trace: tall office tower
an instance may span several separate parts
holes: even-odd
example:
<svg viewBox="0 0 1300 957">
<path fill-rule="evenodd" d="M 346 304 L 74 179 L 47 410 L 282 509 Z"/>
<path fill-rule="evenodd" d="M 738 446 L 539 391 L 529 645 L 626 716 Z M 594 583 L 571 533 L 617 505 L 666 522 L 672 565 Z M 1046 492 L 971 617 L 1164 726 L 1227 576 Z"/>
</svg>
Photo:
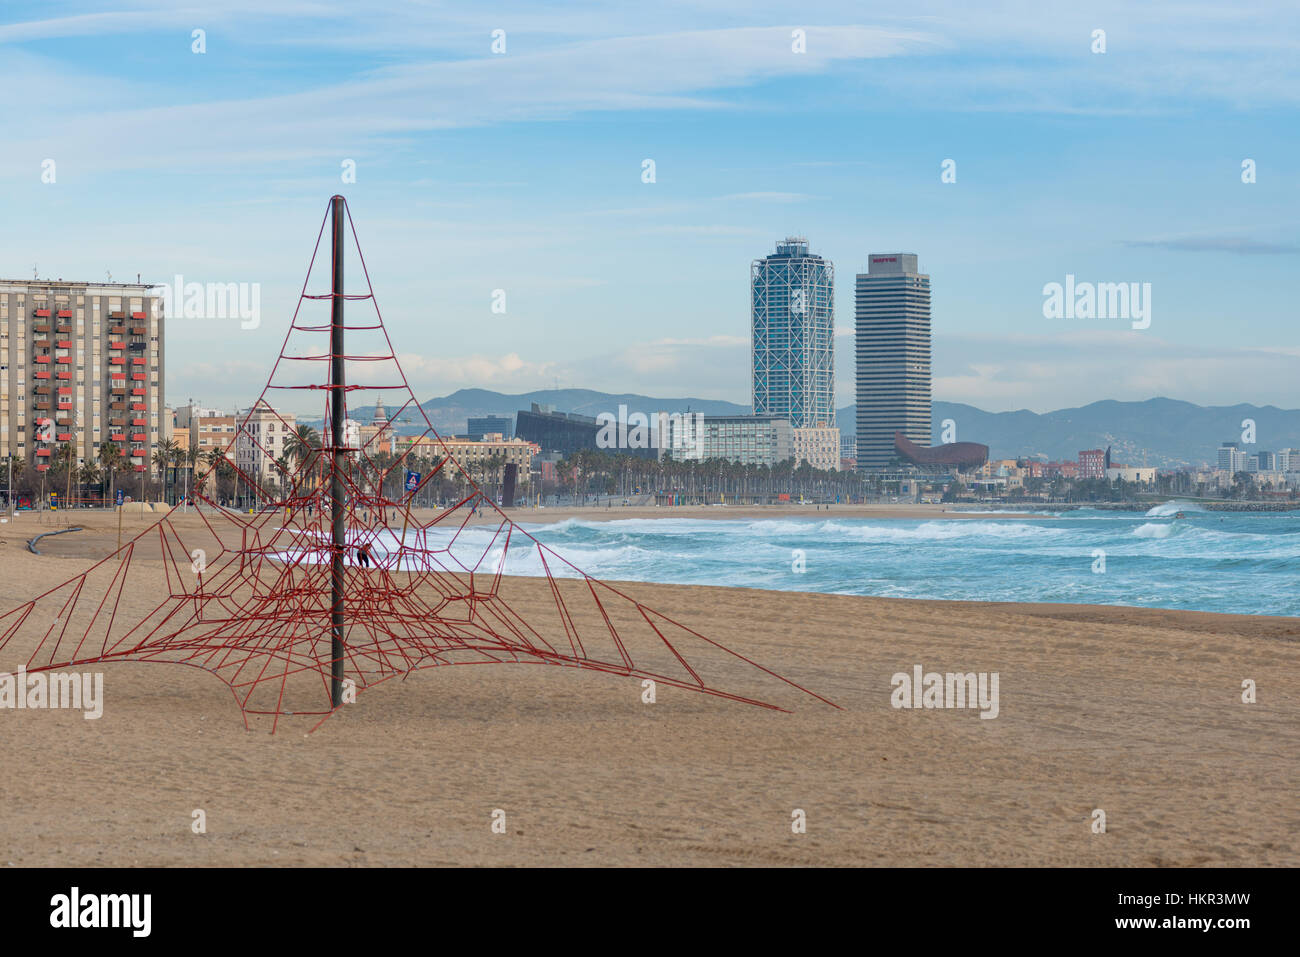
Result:
<svg viewBox="0 0 1300 957">
<path fill-rule="evenodd" d="M 918 257 L 911 253 L 870 254 L 868 273 L 856 275 L 856 423 L 859 470 L 884 467 L 896 458 L 895 432 L 902 432 L 907 439 L 925 448 L 931 445 L 931 303 L 930 276 L 918 273 Z"/>
<path fill-rule="evenodd" d="M 150 467 L 153 447 L 160 441 L 164 406 L 163 379 L 164 312 L 162 299 L 150 285 L 26 280 L 0 280 L 0 457 L 11 454 L 28 462 L 38 471 L 49 470 L 61 446 L 71 444 L 79 464 L 96 463 L 100 444 L 112 442 L 121 450 L 123 463 L 141 473 Z"/>
<path fill-rule="evenodd" d="M 792 237 L 776 244 L 776 252 L 751 264 L 753 414 L 786 418 L 794 429 L 830 429 L 835 427 L 833 264 L 817 255 L 810 254 L 806 238 Z"/>
</svg>

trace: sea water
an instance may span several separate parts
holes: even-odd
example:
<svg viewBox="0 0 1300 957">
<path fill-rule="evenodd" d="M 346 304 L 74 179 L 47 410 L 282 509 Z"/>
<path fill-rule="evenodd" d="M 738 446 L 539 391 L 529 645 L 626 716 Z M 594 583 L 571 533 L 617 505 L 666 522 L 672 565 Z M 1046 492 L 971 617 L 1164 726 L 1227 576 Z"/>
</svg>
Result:
<svg viewBox="0 0 1300 957">
<path fill-rule="evenodd" d="M 492 526 L 434 528 L 408 535 L 408 545 L 429 550 L 439 566 L 530 576 L 545 574 L 536 539 L 561 557 L 546 556 L 552 574 L 571 577 L 584 572 L 600 579 L 725 586 L 922 599 L 1109 604 L 1300 617 L 1300 512 L 1234 513 L 1203 511 L 1190 504 L 1169 503 L 1145 513 L 1086 509 L 1017 517 L 1002 513 L 983 513 L 961 519 L 870 519 L 811 514 L 801 518 L 741 519 L 655 518 L 599 521 L 574 518 L 550 524 L 521 522 L 504 551 L 505 533 Z M 389 535 L 373 543 L 372 562 L 396 568 L 396 537 Z"/>
</svg>

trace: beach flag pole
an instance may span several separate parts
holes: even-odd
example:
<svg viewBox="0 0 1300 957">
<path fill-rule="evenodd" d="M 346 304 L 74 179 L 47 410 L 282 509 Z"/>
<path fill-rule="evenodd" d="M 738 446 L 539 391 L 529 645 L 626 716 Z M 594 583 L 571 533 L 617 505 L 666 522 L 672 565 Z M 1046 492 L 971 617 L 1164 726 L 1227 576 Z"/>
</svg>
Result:
<svg viewBox="0 0 1300 957">
<path fill-rule="evenodd" d="M 343 472 L 338 459 L 343 445 L 344 401 L 344 233 L 345 199 L 336 194 L 331 200 L 332 236 L 331 376 L 330 387 L 331 432 L 330 437 L 332 527 L 332 572 L 331 581 L 332 643 L 331 703 L 334 709 L 342 705 L 344 670 L 344 570 L 346 516 Z"/>
</svg>

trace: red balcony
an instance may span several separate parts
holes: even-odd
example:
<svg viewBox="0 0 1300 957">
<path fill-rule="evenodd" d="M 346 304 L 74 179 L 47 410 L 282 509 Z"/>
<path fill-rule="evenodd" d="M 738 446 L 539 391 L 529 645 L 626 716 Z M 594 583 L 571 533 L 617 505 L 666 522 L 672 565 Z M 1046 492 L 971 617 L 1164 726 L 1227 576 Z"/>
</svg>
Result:
<svg viewBox="0 0 1300 957">
<path fill-rule="evenodd" d="M 36 379 L 51 379 L 51 373 L 46 370 L 39 370 L 34 373 Z"/>
<path fill-rule="evenodd" d="M 113 365 L 122 365 L 126 363 L 124 357 L 116 356 L 110 358 L 109 362 Z"/>
<path fill-rule="evenodd" d="M 142 418 L 134 418 L 131 424 L 138 427 L 147 425 L 146 419 Z"/>
<path fill-rule="evenodd" d="M 108 347 L 111 350 L 121 350 L 125 348 L 125 344 L 122 342 L 118 342 L 110 341 Z"/>
<path fill-rule="evenodd" d="M 55 342 L 56 348 L 65 349 L 69 349 L 73 346 L 71 340 L 60 340 Z"/>
<path fill-rule="evenodd" d="M 125 372 L 110 372 L 110 378 L 114 380 L 121 379 L 125 380 Z"/>
<path fill-rule="evenodd" d="M 132 403 L 130 408 L 134 411 L 145 411 L 147 407 L 145 403 Z"/>
<path fill-rule="evenodd" d="M 57 371 L 57 378 L 62 379 L 71 379 L 72 375 L 71 371 Z"/>
<path fill-rule="evenodd" d="M 72 388 L 68 387 L 60 386 L 57 390 L 58 394 L 63 395 L 70 395 L 72 392 Z"/>
<path fill-rule="evenodd" d="M 70 310 L 60 310 L 56 313 L 58 318 L 71 318 L 72 314 Z"/>
<path fill-rule="evenodd" d="M 56 364 L 71 364 L 72 360 L 71 356 L 60 356 L 55 358 Z"/>
<path fill-rule="evenodd" d="M 132 365 L 145 365 L 147 361 L 144 357 L 132 357 Z"/>
<path fill-rule="evenodd" d="M 130 327 L 130 334 L 137 336 L 146 336 L 148 333 L 148 327 L 140 326 Z"/>
<path fill-rule="evenodd" d="M 43 448 L 41 449 L 37 449 L 35 454 L 40 457 L 48 457 L 52 454 L 50 449 Z"/>
<path fill-rule="evenodd" d="M 70 441 L 72 438 L 72 434 L 69 432 L 57 433 L 57 441 Z"/>
<path fill-rule="evenodd" d="M 51 403 L 48 401 L 37 401 L 33 404 L 35 409 L 43 411 L 49 411 L 51 408 Z"/>
<path fill-rule="evenodd" d="M 130 393 L 134 396 L 143 396 L 146 394 L 146 390 L 143 388 L 133 388 Z"/>
<path fill-rule="evenodd" d="M 142 312 L 132 312 L 131 317 L 134 319 L 146 319 L 146 313 Z"/>
<path fill-rule="evenodd" d="M 32 344 L 33 348 L 44 349 L 48 349 L 50 346 L 50 341 L 45 338 L 33 339 Z"/>
<path fill-rule="evenodd" d="M 52 312 L 48 309 L 36 309 L 34 313 L 35 316 L 41 318 L 49 318 Z"/>
<path fill-rule="evenodd" d="M 142 464 L 135 464 L 135 471 L 139 472 L 143 472 L 145 470 L 145 466 Z"/>
<path fill-rule="evenodd" d="M 51 358 L 51 357 L 47 355 L 35 356 L 33 360 L 37 363 L 49 363 Z"/>
<path fill-rule="evenodd" d="M 71 400 L 64 401 L 60 400 L 57 406 L 58 410 L 63 411 L 71 411 L 74 407 Z"/>
<path fill-rule="evenodd" d="M 109 318 L 115 320 L 125 319 L 124 313 L 121 311 L 109 312 Z"/>
<path fill-rule="evenodd" d="M 132 380 L 137 381 L 144 381 L 146 378 L 146 374 L 142 372 L 137 373 L 132 373 Z"/>
<path fill-rule="evenodd" d="M 40 463 L 36 465 L 37 471 L 42 472 L 49 470 L 49 465 L 44 463 Z"/>
<path fill-rule="evenodd" d="M 126 438 L 125 433 L 116 433 L 110 435 L 110 440 L 114 442 L 125 442 Z"/>
<path fill-rule="evenodd" d="M 33 324 L 31 328 L 34 334 L 49 334 L 51 330 L 50 324 Z"/>
<path fill-rule="evenodd" d="M 132 435 L 132 441 L 137 442 L 145 442 L 147 439 L 147 435 L 144 433 L 137 433 Z"/>
</svg>

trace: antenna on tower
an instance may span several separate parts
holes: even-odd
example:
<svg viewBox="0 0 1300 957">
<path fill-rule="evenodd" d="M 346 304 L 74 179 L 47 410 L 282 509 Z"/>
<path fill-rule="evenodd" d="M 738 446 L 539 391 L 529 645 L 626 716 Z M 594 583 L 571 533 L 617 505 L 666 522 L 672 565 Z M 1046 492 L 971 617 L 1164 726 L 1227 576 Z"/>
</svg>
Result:
<svg viewBox="0 0 1300 957">
<path fill-rule="evenodd" d="M 106 269 L 106 274 L 108 283 L 112 283 L 112 278 L 111 271 L 110 271 Z"/>
<path fill-rule="evenodd" d="M 34 263 L 33 268 L 33 278 L 34 280 L 38 278 L 38 264 Z"/>
</svg>

